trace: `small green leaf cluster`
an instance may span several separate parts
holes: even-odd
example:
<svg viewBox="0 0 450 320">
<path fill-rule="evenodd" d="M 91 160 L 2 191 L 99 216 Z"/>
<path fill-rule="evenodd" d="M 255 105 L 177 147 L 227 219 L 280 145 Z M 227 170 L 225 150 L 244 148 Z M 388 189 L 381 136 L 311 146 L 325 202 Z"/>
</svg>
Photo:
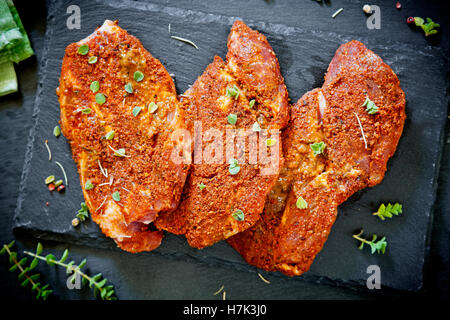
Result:
<svg viewBox="0 0 450 320">
<path fill-rule="evenodd" d="M 87 206 L 85 202 L 82 202 L 81 205 L 81 209 L 79 209 L 77 214 L 76 217 L 81 221 L 85 221 L 89 216 L 89 211 Z"/>
<path fill-rule="evenodd" d="M 434 28 L 440 27 L 440 24 L 433 22 L 431 18 L 426 18 L 426 21 L 428 22 L 425 23 L 424 19 L 420 17 L 414 17 L 414 21 L 416 26 L 421 27 L 425 34 L 425 36 L 430 36 L 428 35 L 436 34 L 438 31 Z"/>
<path fill-rule="evenodd" d="M 381 204 L 377 212 L 373 213 L 373 215 L 378 216 L 381 220 L 385 220 L 385 218 L 392 218 L 394 214 L 396 216 L 402 213 L 402 205 L 396 202 L 393 206 L 390 202 L 386 207 L 384 204 Z"/>
<path fill-rule="evenodd" d="M 25 257 L 19 260 L 18 261 L 17 252 L 11 250 L 15 243 L 15 241 L 11 241 L 8 245 L 5 244 L 0 251 L 0 255 L 3 254 L 8 253 L 11 266 L 9 270 L 11 272 L 18 270 L 20 271 L 18 278 L 21 283 L 21 287 L 31 286 L 31 290 L 36 292 L 36 299 L 46 300 L 53 291 L 50 289 L 48 284 L 42 286 L 41 282 L 38 282 L 40 275 L 39 273 L 35 273 L 31 274 L 31 271 L 37 267 L 38 263 L 38 259 L 36 258 L 33 259 L 29 266 L 27 266 L 28 259 Z M 42 251 L 42 246 L 40 247 L 38 246 L 37 252 Z"/>
<path fill-rule="evenodd" d="M 353 239 L 354 238 L 361 242 L 358 248 L 362 250 L 365 244 L 369 245 L 371 249 L 371 254 L 374 254 L 375 252 L 384 254 L 388 243 L 387 242 L 385 237 L 383 237 L 377 241 L 377 235 L 375 234 L 372 235 L 372 240 L 368 240 L 361 237 L 362 233 L 363 235 L 363 230 L 361 230 L 361 232 L 355 235 L 353 235 Z"/>
</svg>

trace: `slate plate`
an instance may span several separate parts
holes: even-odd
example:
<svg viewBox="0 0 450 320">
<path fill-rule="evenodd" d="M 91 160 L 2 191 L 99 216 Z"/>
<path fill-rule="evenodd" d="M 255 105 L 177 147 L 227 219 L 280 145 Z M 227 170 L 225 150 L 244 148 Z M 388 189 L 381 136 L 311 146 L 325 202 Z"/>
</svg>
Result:
<svg viewBox="0 0 450 320">
<path fill-rule="evenodd" d="M 329 29 L 319 30 L 246 20 L 249 25 L 265 34 L 277 54 L 291 99 L 295 101 L 309 90 L 321 86 L 326 69 L 339 45 L 353 39 L 359 40 L 379 55 L 392 67 L 399 77 L 407 98 L 407 122 L 395 156 L 390 160 L 385 180 L 376 187 L 360 191 L 339 208 L 339 215 L 323 251 L 318 255 L 310 271 L 292 281 L 303 279 L 360 286 L 365 284 L 368 275 L 366 271 L 369 265 L 380 265 L 382 286 L 413 291 L 421 289 L 423 277 L 422 273 L 427 253 L 427 240 L 435 197 L 436 179 L 442 142 L 441 136 L 446 116 L 445 77 L 446 61 L 438 49 L 427 46 L 421 48 L 379 37 L 366 37 L 356 33 L 337 34 Z M 87 36 L 106 19 L 119 20 L 120 26 L 139 38 L 147 49 L 175 76 L 178 93 L 184 92 L 195 80 L 212 60 L 215 54 L 225 58 L 227 37 L 233 21 L 237 18 L 129 1 L 110 1 L 106 4 L 89 1 L 80 1 L 82 21 L 80 30 L 68 30 L 66 26 L 66 10 L 71 1 L 50 4 L 43 71 L 40 78 L 40 87 L 36 102 L 33 127 L 30 134 L 15 220 L 15 227 L 30 232 L 38 237 L 104 248 L 115 248 L 113 241 L 104 237 L 95 224 L 89 222 L 76 229 L 72 228 L 71 222 L 83 199 L 75 164 L 72 159 L 69 146 L 64 137 L 56 138 L 51 133 L 59 118 L 59 106 L 55 92 L 59 79 L 62 58 L 66 46 Z M 160 248 L 148 254 L 157 254 L 179 259 L 198 261 L 212 265 L 226 264 L 242 270 L 252 270 L 235 251 L 224 242 L 202 250 L 190 248 L 183 237 L 167 234 Z M 387 236 L 389 244 L 385 255 L 371 255 L 368 250 L 360 251 L 351 235 L 362 226 L 368 235 L 374 233 Z M 67 172 L 69 183 L 65 194 L 49 193 L 44 184 L 44 178 L 53 173 L 62 179 L 62 174 L 55 161 L 61 162 Z M 380 202 L 402 202 L 405 214 L 384 222 L 371 215 Z M 199 46 L 199 50 L 170 38 L 167 30 L 170 23 L 172 34 L 191 39 Z M 44 142 L 47 138 L 53 157 L 50 162 Z"/>
</svg>

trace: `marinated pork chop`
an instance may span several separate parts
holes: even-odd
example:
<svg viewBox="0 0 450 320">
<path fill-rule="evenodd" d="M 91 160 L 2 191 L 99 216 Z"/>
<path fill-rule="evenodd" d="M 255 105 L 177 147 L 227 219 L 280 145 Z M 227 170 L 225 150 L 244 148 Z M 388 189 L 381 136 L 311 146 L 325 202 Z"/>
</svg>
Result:
<svg viewBox="0 0 450 320">
<path fill-rule="evenodd" d="M 267 200 L 262 218 L 254 227 L 227 240 L 244 258 L 248 263 L 269 271 L 280 271 L 290 276 L 302 274 L 308 270 L 318 252 L 322 249 L 337 215 L 337 207 L 355 192 L 363 188 L 380 183 L 384 176 L 388 159 L 393 155 L 402 132 L 405 118 L 405 97 L 397 77 L 388 65 L 378 56 L 355 40 L 340 46 L 328 69 L 323 87 L 307 93 L 292 107 L 290 124 L 283 136 L 283 147 L 286 161 L 278 180 Z M 367 113 L 365 102 L 368 97 L 379 109 L 374 115 Z M 310 144 L 325 142 L 325 148 L 321 154 L 314 154 Z"/>
<path fill-rule="evenodd" d="M 155 223 L 157 227 L 178 234 L 184 234 L 191 246 L 201 248 L 208 246 L 251 227 L 260 217 L 266 197 L 276 180 L 283 162 L 280 137 L 275 135 L 288 122 L 288 96 L 275 54 L 264 36 L 253 30 L 240 21 L 235 21 L 228 39 L 228 51 L 226 64 L 220 57 L 216 57 L 194 84 L 183 96 L 182 104 L 186 114 L 186 120 L 195 142 L 193 164 L 185 186 L 180 205 L 176 211 L 160 215 Z M 259 150 L 267 150 L 270 159 L 258 156 L 258 161 L 253 161 L 251 149 L 259 144 Z M 238 164 L 240 170 L 236 173 L 230 164 L 234 158 Z M 227 149 L 236 151 L 231 155 L 227 153 Z M 228 133 L 232 138 L 226 139 Z"/>
<path fill-rule="evenodd" d="M 149 53 L 136 38 L 130 35 L 115 23 L 108 20 L 88 38 L 67 46 L 63 62 L 59 87 L 57 91 L 61 109 L 61 125 L 63 133 L 70 143 L 73 156 L 78 168 L 84 196 L 93 220 L 98 223 L 105 235 L 114 239 L 118 246 L 127 251 L 135 252 L 152 250 L 160 245 L 162 232 L 149 229 L 149 225 L 156 217 L 159 212 L 174 210 L 178 204 L 187 173 L 189 159 L 179 163 L 172 161 L 172 153 L 182 147 L 176 136 L 177 130 L 185 127 L 184 120 L 172 79 L 160 62 Z"/>
</svg>

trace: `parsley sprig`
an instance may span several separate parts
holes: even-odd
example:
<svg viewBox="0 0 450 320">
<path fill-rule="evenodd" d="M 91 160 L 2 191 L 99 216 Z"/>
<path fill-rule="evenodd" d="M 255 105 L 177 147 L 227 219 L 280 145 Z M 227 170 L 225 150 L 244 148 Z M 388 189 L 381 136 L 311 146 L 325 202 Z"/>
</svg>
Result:
<svg viewBox="0 0 450 320">
<path fill-rule="evenodd" d="M 386 207 L 384 204 L 381 204 L 377 212 L 373 213 L 374 216 L 378 216 L 381 220 L 385 220 L 385 218 L 392 218 L 394 214 L 396 216 L 402 213 L 402 205 L 396 202 L 393 206 L 390 202 Z"/>
<path fill-rule="evenodd" d="M 81 276 L 83 285 L 89 284 L 89 287 L 93 289 L 96 297 L 100 296 L 101 300 L 116 300 L 116 297 L 114 295 L 115 292 L 112 285 L 106 285 L 107 279 L 103 277 L 101 273 L 91 276 L 87 275 L 82 269 L 86 265 L 87 261 L 85 258 L 80 264 L 76 265 L 73 260 L 68 263 L 65 263 L 69 255 L 68 249 L 66 249 L 60 259 L 58 261 L 53 254 L 47 254 L 46 256 L 42 256 L 43 248 L 42 244 L 38 242 L 37 248 L 35 253 L 24 251 L 24 254 L 28 255 L 34 258 L 35 264 L 36 266 L 38 260 L 45 261 L 48 265 L 53 266 L 57 265 L 65 268 L 68 275 L 69 274 L 73 273 L 71 280 L 74 283 L 76 279 L 77 275 Z"/>
<path fill-rule="evenodd" d="M 372 239 L 370 241 L 361 237 L 362 233 L 363 235 L 363 230 L 361 230 L 360 233 L 353 235 L 353 239 L 354 238 L 361 242 L 358 248 L 362 250 L 365 244 L 369 245 L 371 249 L 371 254 L 374 254 L 375 252 L 384 254 L 387 246 L 387 242 L 385 237 L 383 237 L 377 241 L 377 235 L 373 234 Z"/>
<path fill-rule="evenodd" d="M 21 281 L 21 286 L 25 287 L 30 284 L 31 290 L 36 292 L 36 299 L 46 300 L 47 298 L 53 291 L 50 289 L 48 284 L 42 286 L 42 284 L 37 280 L 41 277 L 39 273 L 35 273 L 31 274 L 31 271 L 38 265 L 38 261 L 35 257 L 32 261 L 28 267 L 27 265 L 27 258 L 25 257 L 19 260 L 18 261 L 17 252 L 13 251 L 12 248 L 16 242 L 13 239 L 8 245 L 4 244 L 0 251 L 0 255 L 7 253 L 9 256 L 9 261 L 12 266 L 10 267 L 9 271 L 12 272 L 19 270 L 20 272 L 18 276 L 19 281 Z"/>
</svg>

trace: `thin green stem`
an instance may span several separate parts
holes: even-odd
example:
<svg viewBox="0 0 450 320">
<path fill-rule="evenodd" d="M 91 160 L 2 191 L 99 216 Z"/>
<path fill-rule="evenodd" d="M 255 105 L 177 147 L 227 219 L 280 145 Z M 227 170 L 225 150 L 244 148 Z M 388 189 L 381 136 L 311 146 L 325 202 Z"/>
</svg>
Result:
<svg viewBox="0 0 450 320">
<path fill-rule="evenodd" d="M 12 259 L 14 263 L 21 272 L 30 283 L 32 286 L 36 288 L 39 293 L 41 293 L 41 289 L 37 286 L 35 287 L 36 283 L 35 283 L 25 271 L 15 258 L 13 257 Z M 3 246 L 10 257 L 11 257 L 11 252 L 8 247 L 7 245 L 3 245 Z"/>
</svg>

